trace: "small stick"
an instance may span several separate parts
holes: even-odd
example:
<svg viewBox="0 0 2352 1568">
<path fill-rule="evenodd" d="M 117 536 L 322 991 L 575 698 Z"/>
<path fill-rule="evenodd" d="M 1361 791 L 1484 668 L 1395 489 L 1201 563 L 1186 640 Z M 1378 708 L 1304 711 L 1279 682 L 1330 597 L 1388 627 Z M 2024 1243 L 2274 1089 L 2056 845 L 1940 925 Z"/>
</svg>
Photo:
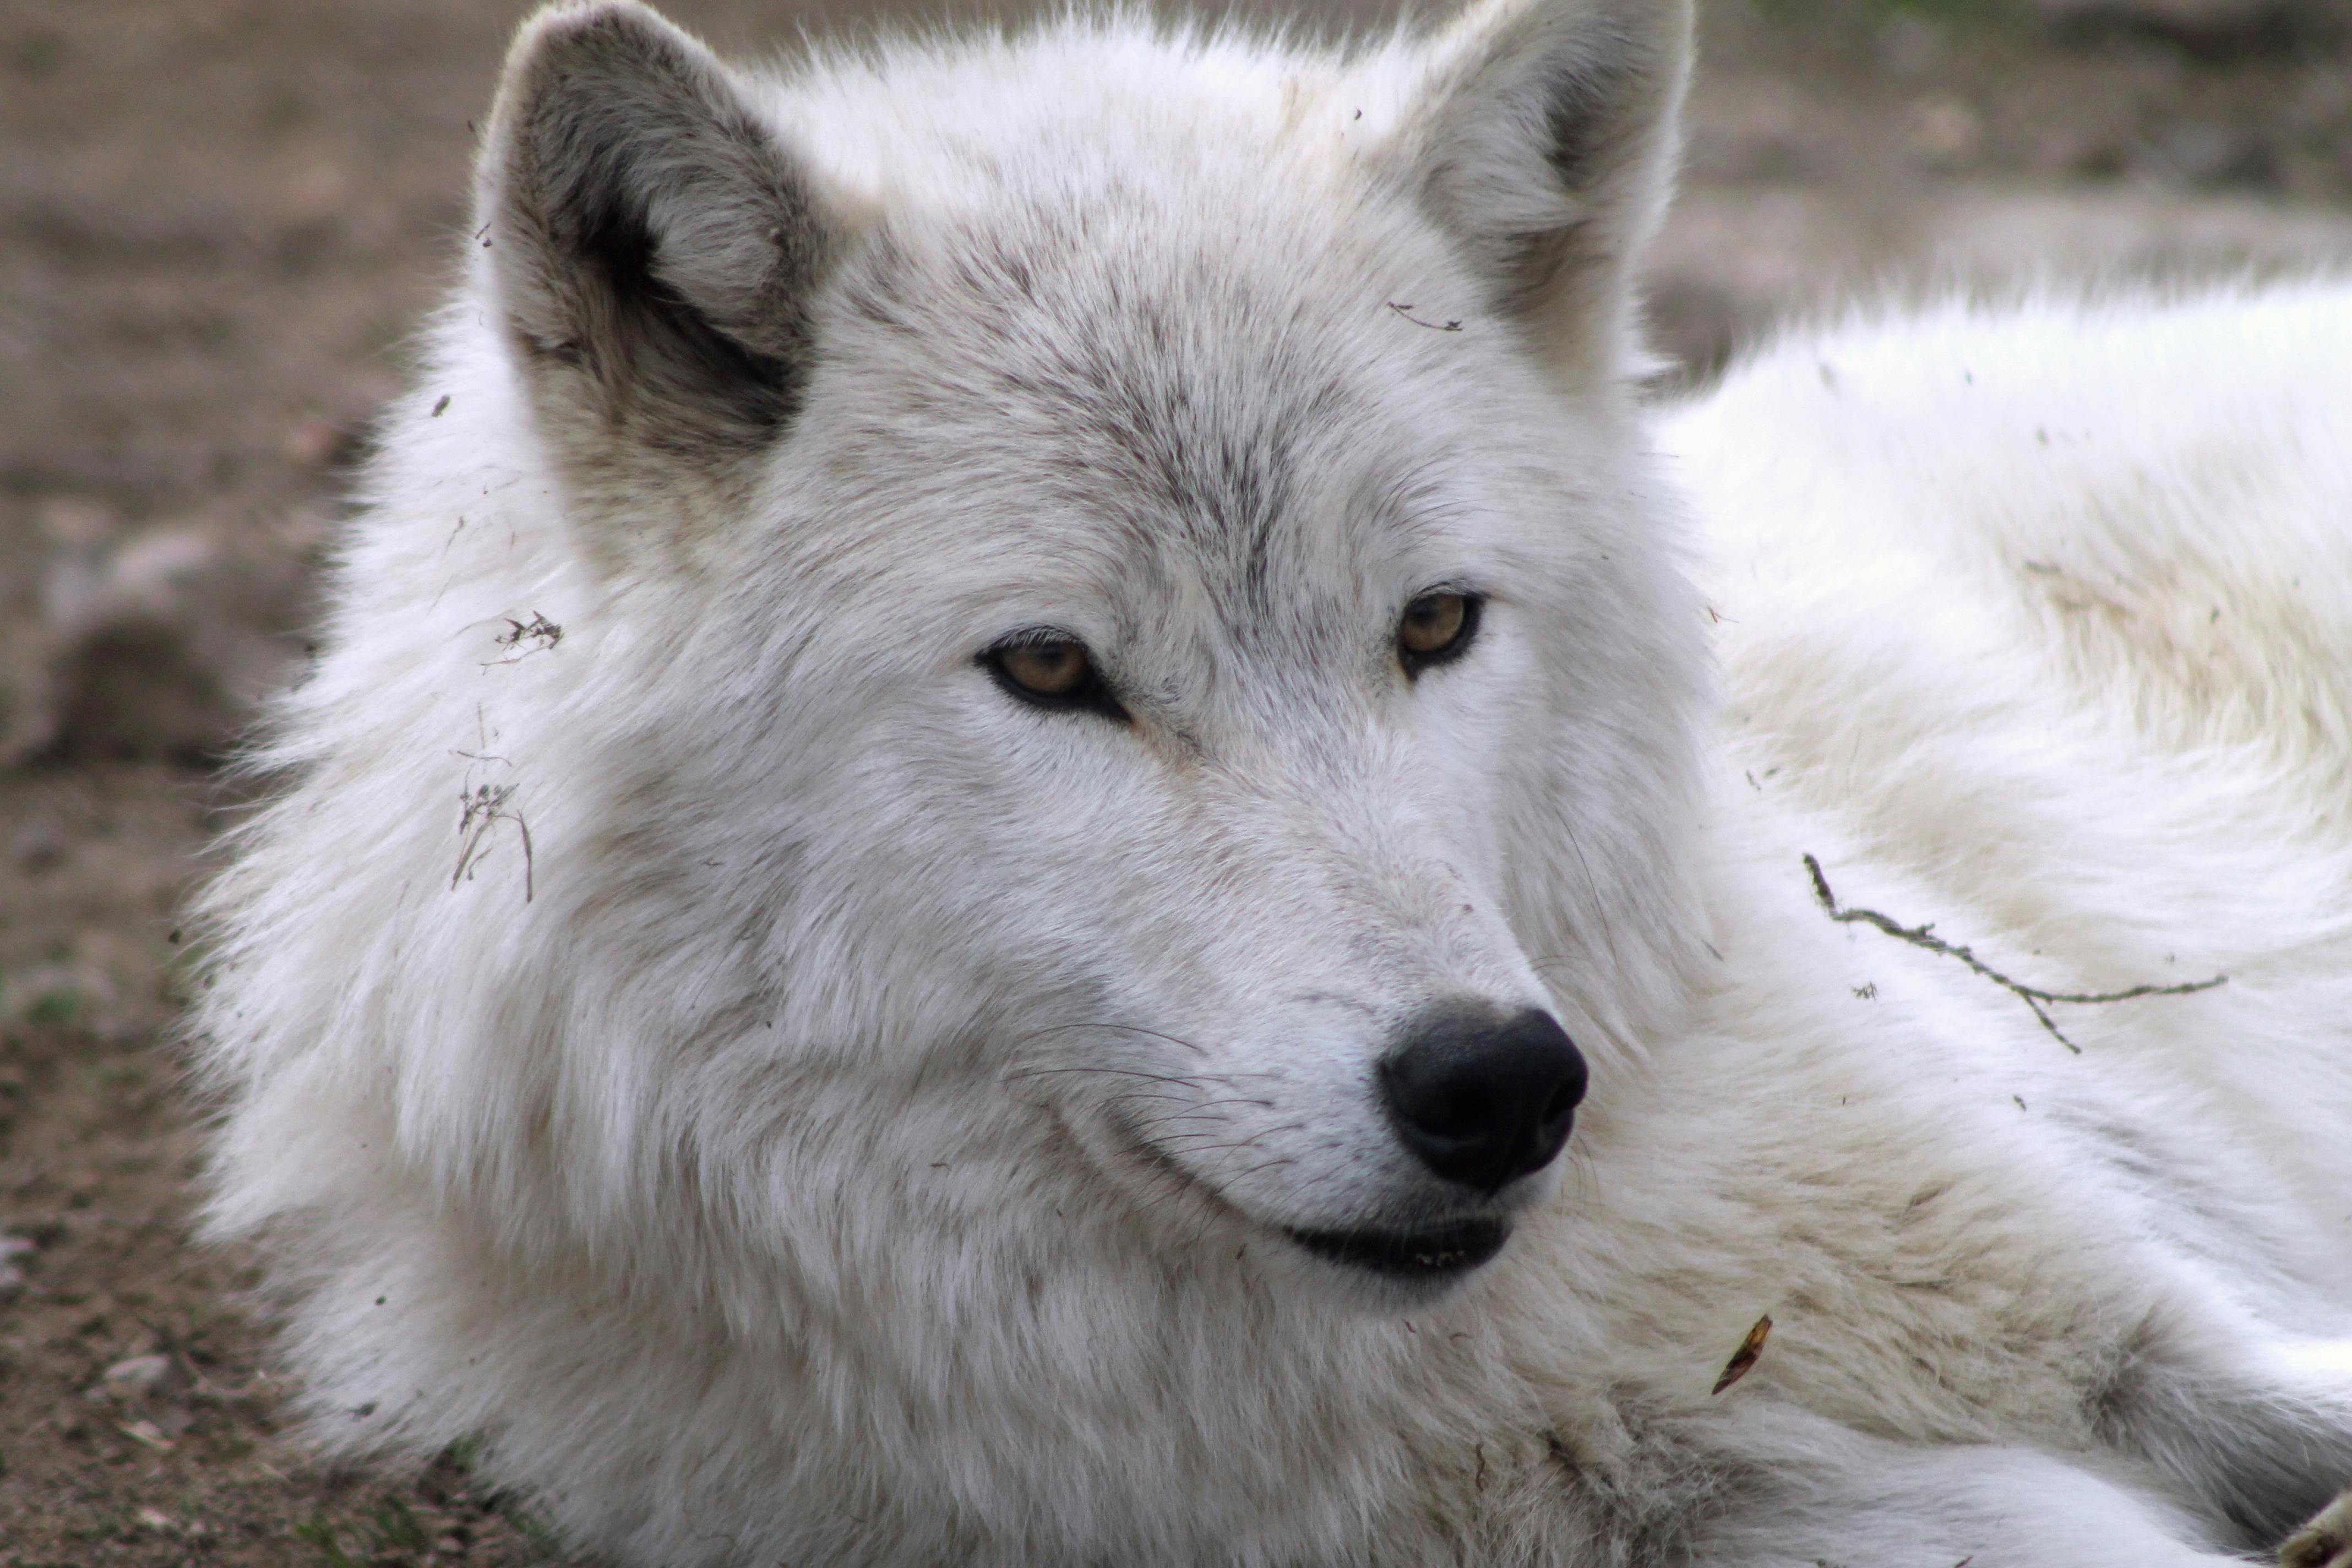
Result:
<svg viewBox="0 0 2352 1568">
<path fill-rule="evenodd" d="M 2189 994 L 2225 984 L 2228 975 L 2218 975 L 2202 981 L 2168 985 L 2143 984 L 2111 993 L 2056 993 L 2018 982 L 1979 960 L 1969 947 L 1953 945 L 1932 934 L 1932 922 L 1907 928 L 1880 912 L 1866 909 L 1840 907 L 1815 857 L 1809 853 L 1802 855 L 1818 901 L 1834 921 L 1867 923 L 1887 934 L 1924 949 L 1958 959 L 1979 974 L 2010 991 L 2027 1005 L 2042 1026 L 2072 1053 L 2082 1055 L 2081 1047 L 2061 1032 L 2046 1007 L 2052 1004 L 2093 1005 L 2118 1002 L 2145 996 Z"/>
<path fill-rule="evenodd" d="M 1459 320 L 1448 320 L 1442 322 L 1424 320 L 1413 313 L 1414 307 L 1410 303 L 1389 301 L 1386 307 L 1413 324 L 1433 331 L 1446 332 L 1457 332 L 1463 331 L 1463 322 Z"/>
<path fill-rule="evenodd" d="M 530 622 L 526 623 L 509 617 L 500 617 L 509 629 L 493 638 L 496 646 L 509 650 L 504 657 L 483 664 L 483 669 L 515 663 L 529 654 L 553 649 L 562 641 L 564 630 L 562 626 L 550 620 L 541 613 L 534 612 Z"/>
<path fill-rule="evenodd" d="M 530 829 L 520 812 L 506 809 L 518 786 L 511 784 L 500 786 L 482 785 L 472 791 L 461 793 L 460 855 L 450 886 L 452 892 L 467 878 L 485 854 L 488 836 L 499 820 L 512 822 L 518 828 L 525 857 L 527 904 L 535 897 L 535 858 Z"/>
</svg>

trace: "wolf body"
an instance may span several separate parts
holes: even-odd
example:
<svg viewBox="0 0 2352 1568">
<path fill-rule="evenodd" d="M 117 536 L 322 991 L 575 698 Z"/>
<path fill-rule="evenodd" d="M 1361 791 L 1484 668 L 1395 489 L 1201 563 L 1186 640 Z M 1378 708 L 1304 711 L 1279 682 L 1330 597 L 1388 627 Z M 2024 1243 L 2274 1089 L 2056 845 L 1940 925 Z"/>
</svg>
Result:
<svg viewBox="0 0 2352 1568">
<path fill-rule="evenodd" d="M 320 1441 L 349 1453 L 426 1455 L 461 1437 L 584 1545 L 627 1563 L 1721 1564 L 1723 1568 L 2187 1568 L 2273 1547 L 2352 1479 L 2352 292 L 2335 285 L 1867 318 L 1788 338 L 1686 405 L 1643 406 L 1631 277 L 1667 184 L 1689 17 L 1655 0 L 1496 0 L 1439 32 L 1337 56 L 1102 18 L 743 79 L 640 8 L 559 7 L 524 28 L 485 142 L 473 262 L 367 479 L 317 661 L 257 761 L 286 780 L 208 897 L 216 952 L 196 1037 L 223 1100 L 214 1228 L 264 1237 Z M 1568 1148 L 1465 1184 L 1400 1112 L 1393 1068 L 1431 1020 L 1543 1019 L 1545 1061 L 1591 1069 Z M 1429 604 L 1464 612 L 1444 661 L 1414 666 L 1398 618 Z M 1021 683 L 1024 652 L 1086 672 L 1076 697 Z"/>
</svg>

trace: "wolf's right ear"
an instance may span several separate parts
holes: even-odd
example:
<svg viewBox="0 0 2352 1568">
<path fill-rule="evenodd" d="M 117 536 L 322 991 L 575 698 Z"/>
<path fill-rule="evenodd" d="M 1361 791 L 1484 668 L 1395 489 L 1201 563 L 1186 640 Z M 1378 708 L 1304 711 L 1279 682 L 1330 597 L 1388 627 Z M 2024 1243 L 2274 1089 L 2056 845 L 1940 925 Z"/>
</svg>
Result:
<svg viewBox="0 0 2352 1568">
<path fill-rule="evenodd" d="M 622 0 L 550 6 L 523 25 L 507 61 L 479 169 L 477 214 L 497 305 L 528 383 L 543 434 L 575 482 L 629 481 L 645 462 L 719 470 L 778 433 L 795 413 L 811 352 L 809 300 L 840 247 L 842 235 L 805 170 L 751 105 L 741 87 L 703 46 L 646 7 Z"/>
</svg>

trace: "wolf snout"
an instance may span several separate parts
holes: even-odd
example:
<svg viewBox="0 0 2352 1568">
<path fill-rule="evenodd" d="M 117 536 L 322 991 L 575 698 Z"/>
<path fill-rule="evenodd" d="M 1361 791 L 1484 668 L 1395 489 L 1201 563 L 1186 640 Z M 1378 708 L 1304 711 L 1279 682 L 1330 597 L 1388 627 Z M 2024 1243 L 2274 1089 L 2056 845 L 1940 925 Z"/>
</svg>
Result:
<svg viewBox="0 0 2352 1568">
<path fill-rule="evenodd" d="M 1489 1194 L 1551 1163 L 1565 1143 L 1588 1082 L 1588 1065 L 1568 1035 L 1549 1013 L 1530 1008 L 1501 1020 L 1484 1008 L 1453 1006 L 1423 1014 L 1379 1065 L 1378 1077 L 1386 1110 L 1402 1142 L 1435 1175 Z"/>
</svg>

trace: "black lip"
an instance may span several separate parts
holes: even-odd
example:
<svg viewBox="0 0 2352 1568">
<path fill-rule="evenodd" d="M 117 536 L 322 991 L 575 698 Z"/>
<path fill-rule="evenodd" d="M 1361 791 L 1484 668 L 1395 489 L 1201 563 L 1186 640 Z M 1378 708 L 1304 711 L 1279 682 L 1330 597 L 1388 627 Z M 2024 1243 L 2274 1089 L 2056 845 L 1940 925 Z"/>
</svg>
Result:
<svg viewBox="0 0 2352 1568">
<path fill-rule="evenodd" d="M 1423 1281 L 1446 1279 L 1468 1272 L 1492 1259 L 1510 1238 L 1511 1226 L 1506 1219 L 1489 1217 L 1470 1219 L 1415 1231 L 1353 1230 L 1291 1230 L 1286 1234 L 1301 1247 L 1324 1259 L 1391 1279 Z"/>
</svg>

